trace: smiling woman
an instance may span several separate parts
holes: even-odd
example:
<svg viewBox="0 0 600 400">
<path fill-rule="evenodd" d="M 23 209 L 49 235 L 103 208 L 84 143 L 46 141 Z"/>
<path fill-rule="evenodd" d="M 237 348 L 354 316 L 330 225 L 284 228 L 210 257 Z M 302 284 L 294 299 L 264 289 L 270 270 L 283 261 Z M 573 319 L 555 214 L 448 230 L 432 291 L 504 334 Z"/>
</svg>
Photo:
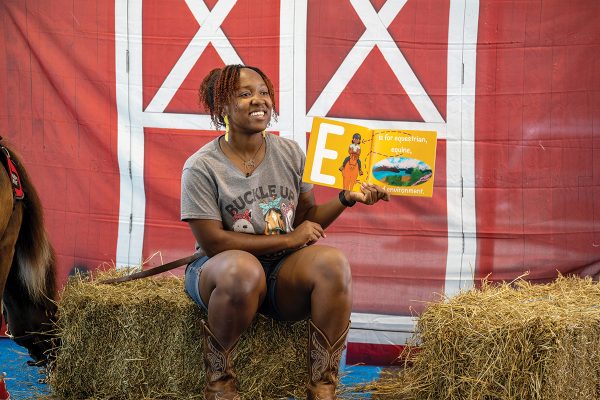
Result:
<svg viewBox="0 0 600 400">
<path fill-rule="evenodd" d="M 207 384 L 205 391 L 205 399 L 239 399 L 231 357 L 241 335 L 250 325 L 257 312 L 278 320 L 300 320 L 309 317 L 308 372 L 307 399 L 335 400 L 339 364 L 348 331 L 352 297 L 350 263 L 338 249 L 313 244 L 325 237 L 324 229 L 335 220 L 352 200 L 371 205 L 381 199 L 388 200 L 387 194 L 374 185 L 365 186 L 361 193 L 343 192 L 345 203 L 338 196 L 323 205 L 316 205 L 311 184 L 302 182 L 305 159 L 304 153 L 297 143 L 265 132 L 272 118 L 276 115 L 274 89 L 268 77 L 259 68 L 239 65 L 230 65 L 210 72 L 200 86 L 200 101 L 209 113 L 216 128 L 225 127 L 225 134 L 216 138 L 194 153 L 185 163 L 182 176 L 181 219 L 188 222 L 197 242 L 197 248 L 208 254 L 187 266 L 185 277 L 186 293 L 209 314 L 203 328 Z"/>
</svg>

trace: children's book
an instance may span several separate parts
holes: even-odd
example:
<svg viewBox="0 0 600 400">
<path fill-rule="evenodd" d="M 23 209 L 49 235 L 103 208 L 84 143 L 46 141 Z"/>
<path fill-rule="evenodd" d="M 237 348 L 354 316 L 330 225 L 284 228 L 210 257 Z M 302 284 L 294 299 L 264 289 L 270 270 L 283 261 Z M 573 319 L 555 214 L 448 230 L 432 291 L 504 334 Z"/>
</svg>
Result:
<svg viewBox="0 0 600 400">
<path fill-rule="evenodd" d="M 392 195 L 431 197 L 433 192 L 437 134 L 433 131 L 374 129 L 323 118 L 314 118 L 307 153 L 307 157 L 303 180 L 313 184 L 360 192 L 361 183 L 365 182 L 379 185 Z"/>
</svg>

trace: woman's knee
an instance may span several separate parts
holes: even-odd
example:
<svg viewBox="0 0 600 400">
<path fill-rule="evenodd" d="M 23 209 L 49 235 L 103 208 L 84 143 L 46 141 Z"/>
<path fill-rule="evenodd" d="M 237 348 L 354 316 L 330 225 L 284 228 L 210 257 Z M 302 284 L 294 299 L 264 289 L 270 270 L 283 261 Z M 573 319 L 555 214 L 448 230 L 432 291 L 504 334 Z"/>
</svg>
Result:
<svg viewBox="0 0 600 400">
<path fill-rule="evenodd" d="M 221 268 L 219 268 L 219 274 L 216 278 L 216 288 L 229 296 L 234 301 L 239 302 L 243 302 L 247 297 L 255 295 L 263 295 L 266 290 L 266 278 L 262 267 L 259 261 L 255 257 L 248 253 L 240 251 L 232 251 L 223 258 Z"/>
<path fill-rule="evenodd" d="M 332 247 L 324 247 L 320 253 L 315 268 L 318 283 L 324 283 L 337 289 L 343 291 L 350 291 L 352 279 L 350 264 L 342 251 Z"/>
</svg>

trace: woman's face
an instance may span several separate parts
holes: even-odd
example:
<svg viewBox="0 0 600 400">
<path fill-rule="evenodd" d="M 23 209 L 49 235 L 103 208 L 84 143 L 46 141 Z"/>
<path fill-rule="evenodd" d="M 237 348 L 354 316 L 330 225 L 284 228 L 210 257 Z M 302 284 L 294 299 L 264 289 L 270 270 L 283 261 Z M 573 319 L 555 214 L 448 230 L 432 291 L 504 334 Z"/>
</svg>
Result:
<svg viewBox="0 0 600 400">
<path fill-rule="evenodd" d="M 255 133 L 264 131 L 267 127 L 271 118 L 272 110 L 272 103 L 267 86 L 262 78 L 255 70 L 244 68 L 240 70 L 239 85 L 234 94 L 232 102 L 228 108 L 228 116 L 231 131 L 242 133 Z"/>
</svg>

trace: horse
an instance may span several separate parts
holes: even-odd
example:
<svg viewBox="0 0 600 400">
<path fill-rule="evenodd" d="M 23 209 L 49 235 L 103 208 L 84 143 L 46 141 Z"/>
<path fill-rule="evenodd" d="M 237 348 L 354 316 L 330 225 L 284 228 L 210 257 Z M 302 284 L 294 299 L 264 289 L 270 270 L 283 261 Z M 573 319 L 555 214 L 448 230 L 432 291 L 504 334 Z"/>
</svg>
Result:
<svg viewBox="0 0 600 400">
<path fill-rule="evenodd" d="M 343 189 L 346 190 L 351 191 L 357 179 L 359 171 L 358 166 L 358 154 L 351 154 L 349 160 L 345 165 L 342 170 L 343 184 Z"/>
<path fill-rule="evenodd" d="M 7 334 L 19 345 L 26 348 L 33 361 L 27 364 L 42 366 L 47 364 L 51 359 L 51 351 L 55 344 L 51 332 L 54 326 L 57 307 L 55 301 L 56 290 L 55 283 L 55 253 L 48 239 L 43 222 L 43 212 L 39 198 L 19 157 L 0 138 L 0 232 L 0 298 L 2 305 L 1 324 L 3 316 L 8 329 Z"/>
<path fill-rule="evenodd" d="M 265 223 L 264 235 L 271 235 L 275 234 L 286 233 L 286 228 L 284 219 L 282 214 L 280 210 L 274 208 L 270 208 L 267 212 L 264 217 Z"/>
</svg>

